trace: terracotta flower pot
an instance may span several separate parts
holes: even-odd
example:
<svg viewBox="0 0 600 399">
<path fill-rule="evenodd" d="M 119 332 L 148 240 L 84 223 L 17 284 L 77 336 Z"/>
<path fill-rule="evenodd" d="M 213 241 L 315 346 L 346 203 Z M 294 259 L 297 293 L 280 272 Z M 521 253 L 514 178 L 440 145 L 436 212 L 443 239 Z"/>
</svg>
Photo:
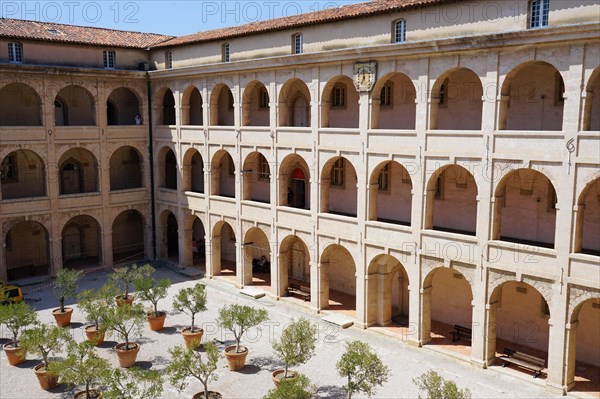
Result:
<svg viewBox="0 0 600 399">
<path fill-rule="evenodd" d="M 88 341 L 93 343 L 97 346 L 102 344 L 104 342 L 105 336 L 105 331 L 101 329 L 98 329 L 93 325 L 89 326 L 86 326 L 84 330 Z"/>
<path fill-rule="evenodd" d="M 73 314 L 73 309 L 71 308 L 65 307 L 64 310 L 66 311 L 62 312 L 61 313 L 60 309 L 53 309 L 52 313 L 56 321 L 57 325 L 62 327 L 69 326 L 71 322 L 72 312 Z"/>
<path fill-rule="evenodd" d="M 275 370 L 272 374 L 272 379 L 276 387 L 279 387 L 280 382 L 284 377 L 285 370 L 283 369 L 277 369 L 279 370 Z M 288 370 L 288 375 L 286 379 L 291 379 L 295 378 L 297 375 L 296 371 Z"/>
<path fill-rule="evenodd" d="M 95 390 L 90 390 L 90 398 L 97 399 L 103 399 L 103 395 L 101 391 Z M 73 399 L 86 399 L 86 392 L 85 390 L 83 391 L 79 391 L 74 394 Z"/>
<path fill-rule="evenodd" d="M 115 297 L 115 301 L 117 305 L 118 306 L 122 306 L 125 304 L 132 305 L 132 304 L 134 300 L 134 296 L 132 295 L 128 295 L 127 298 L 125 298 L 121 295 L 119 295 Z"/>
<path fill-rule="evenodd" d="M 245 361 L 248 354 L 248 349 L 242 346 L 239 348 L 243 351 L 238 353 L 236 351 L 236 345 L 232 345 L 225 348 L 224 352 L 228 362 L 229 369 L 232 371 L 236 371 L 242 369 L 245 365 Z"/>
<path fill-rule="evenodd" d="M 222 399 L 222 395 L 220 393 L 212 391 L 208 391 L 208 398 L 206 399 Z M 204 399 L 205 397 L 204 392 L 202 392 L 195 394 L 193 397 L 193 399 Z"/>
<path fill-rule="evenodd" d="M 48 390 L 54 388 L 58 385 L 58 376 L 48 373 L 45 368 L 44 364 L 38 364 L 34 369 L 35 374 L 38 379 L 40 386 L 43 390 Z"/>
<path fill-rule="evenodd" d="M 195 328 L 193 333 L 190 328 L 187 328 L 182 331 L 182 335 L 184 339 L 187 348 L 194 349 L 200 345 L 203 334 L 203 329 Z"/>
<path fill-rule="evenodd" d="M 10 343 L 3 346 L 5 353 L 10 365 L 15 366 L 24 363 L 26 359 L 26 352 L 24 348 L 20 347 L 15 348 L 13 344 Z"/>
<path fill-rule="evenodd" d="M 151 331 L 158 331 L 163 329 L 165 320 L 166 318 L 166 312 L 158 312 L 158 317 L 157 315 L 156 317 L 154 312 L 152 312 L 147 314 L 147 319 L 149 323 Z"/>
<path fill-rule="evenodd" d="M 136 361 L 138 353 L 140 349 L 140 345 L 136 343 L 129 343 L 130 350 L 125 348 L 126 343 L 120 343 L 115 346 L 119 360 L 120 367 L 124 368 L 128 368 L 134 365 Z"/>
</svg>

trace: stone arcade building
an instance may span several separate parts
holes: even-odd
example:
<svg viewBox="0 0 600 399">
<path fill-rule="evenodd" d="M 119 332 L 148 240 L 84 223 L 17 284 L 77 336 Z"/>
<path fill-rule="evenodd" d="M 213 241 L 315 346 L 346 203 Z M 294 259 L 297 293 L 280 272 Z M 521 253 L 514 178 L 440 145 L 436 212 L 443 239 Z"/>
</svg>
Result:
<svg viewBox="0 0 600 399">
<path fill-rule="evenodd" d="M 273 296 L 302 305 L 302 298 L 284 298 L 290 284 L 311 293 L 308 304 L 313 310 L 340 313 L 354 321 L 355 326 L 381 330 L 413 345 L 450 345 L 450 353 L 482 367 L 492 366 L 505 344 L 546 359 L 545 385 L 555 392 L 588 388 L 600 365 L 600 4 L 591 0 L 517 0 L 510 2 L 427 0 L 383 0 L 236 27 L 176 37 L 7 19 L 0 19 L 0 278 L 9 280 L 54 273 L 57 267 L 106 267 L 133 260 L 156 259 L 204 268 L 207 276 L 227 279 L 237 286 L 260 285 Z M 473 328 L 472 339 L 450 344 L 447 331 L 455 324 Z M 253 273 L 253 260 L 265 256 L 267 270 Z"/>
</svg>

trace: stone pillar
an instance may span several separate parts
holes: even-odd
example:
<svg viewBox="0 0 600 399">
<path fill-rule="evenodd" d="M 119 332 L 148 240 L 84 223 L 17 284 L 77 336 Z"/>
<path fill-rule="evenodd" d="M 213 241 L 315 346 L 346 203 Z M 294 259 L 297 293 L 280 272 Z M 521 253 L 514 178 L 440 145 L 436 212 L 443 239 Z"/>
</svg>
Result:
<svg viewBox="0 0 600 399">
<path fill-rule="evenodd" d="M 380 273 L 377 276 L 377 283 L 378 287 L 377 294 L 377 324 L 381 326 L 387 326 L 391 324 L 392 320 L 392 277 L 390 273 Z"/>
<path fill-rule="evenodd" d="M 180 121 L 181 125 L 189 125 L 190 123 L 190 106 L 181 104 L 180 107 L 180 115 L 181 113 Z"/>
<path fill-rule="evenodd" d="M 366 294 L 367 296 L 366 284 L 367 280 L 365 275 L 361 268 L 357 268 L 355 275 L 356 283 L 356 290 L 355 292 L 356 296 L 355 301 L 356 307 L 355 318 L 357 327 L 366 328 Z"/>
<path fill-rule="evenodd" d="M 486 367 L 493 364 L 495 358 L 496 350 L 496 339 L 497 335 L 496 322 L 497 308 L 498 302 L 494 302 L 486 305 L 485 309 L 486 313 L 486 323 L 484 327 L 484 335 L 483 339 L 485 347 L 484 350 L 484 361 Z"/>
<path fill-rule="evenodd" d="M 215 273 L 213 266 L 214 264 L 214 249 L 213 242 L 208 232 L 205 232 L 205 275 L 208 279 L 214 277 Z"/>
<path fill-rule="evenodd" d="M 242 242 L 240 244 L 240 251 L 238 252 L 240 255 L 240 261 L 236 263 L 238 263 L 241 268 L 241 273 L 238 271 L 238 275 L 242 274 L 241 286 L 250 286 L 254 283 L 252 281 L 253 275 L 252 260 L 253 258 L 250 249 L 245 247 Z M 236 249 L 238 244 L 236 241 Z"/>
<path fill-rule="evenodd" d="M 431 339 L 431 298 L 432 286 L 420 289 L 421 299 L 421 309 L 420 332 L 420 336 L 419 340 L 421 345 L 428 343 Z"/>
<path fill-rule="evenodd" d="M 179 229 L 182 231 L 179 235 L 179 263 L 184 266 L 193 266 L 193 253 L 191 248 L 193 231 L 190 227 L 190 229 Z M 181 223 L 183 226 L 183 217 Z"/>
<path fill-rule="evenodd" d="M 580 322 L 576 321 L 572 323 L 567 323 L 565 327 L 566 328 L 565 351 L 565 356 L 566 360 L 565 368 L 566 382 L 565 380 L 566 391 L 572 389 L 575 384 L 576 358 L 577 327 Z"/>
<path fill-rule="evenodd" d="M 409 326 L 406 339 L 408 344 L 414 346 L 419 346 L 421 345 L 419 337 L 420 331 L 419 324 L 420 326 L 420 300 L 419 302 L 420 290 L 418 289 L 412 289 L 410 285 L 408 286 L 409 296 Z M 418 288 L 418 283 L 414 285 Z"/>
<path fill-rule="evenodd" d="M 323 262 L 319 264 L 319 290 L 318 294 L 319 298 L 318 309 L 321 310 L 327 309 L 329 306 L 329 280 L 330 264 Z"/>
<path fill-rule="evenodd" d="M 311 306 L 318 311 L 321 309 L 321 274 L 320 276 L 321 269 L 320 265 L 314 261 L 310 261 L 310 267 L 311 301 Z"/>
</svg>

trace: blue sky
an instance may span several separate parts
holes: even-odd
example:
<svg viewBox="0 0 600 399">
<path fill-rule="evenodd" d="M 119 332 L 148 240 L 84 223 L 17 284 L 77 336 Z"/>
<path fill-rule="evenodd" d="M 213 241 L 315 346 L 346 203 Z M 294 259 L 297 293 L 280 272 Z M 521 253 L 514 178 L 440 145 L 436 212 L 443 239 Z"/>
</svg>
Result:
<svg viewBox="0 0 600 399">
<path fill-rule="evenodd" d="M 2 17 L 90 26 L 167 34 L 176 36 L 223 27 L 240 25 L 245 23 L 308 12 L 360 2 L 365 0 L 333 0 L 329 1 L 313 0 L 248 0 L 237 1 L 227 0 L 130 1 L 102 0 L 87 1 L 67 0 L 46 1 L 0 0 L 0 11 Z"/>
</svg>

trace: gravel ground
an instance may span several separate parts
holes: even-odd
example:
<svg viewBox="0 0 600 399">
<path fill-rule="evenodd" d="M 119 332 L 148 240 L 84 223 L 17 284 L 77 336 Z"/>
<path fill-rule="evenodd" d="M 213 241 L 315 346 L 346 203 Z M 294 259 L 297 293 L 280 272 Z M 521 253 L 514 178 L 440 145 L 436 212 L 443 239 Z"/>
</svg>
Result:
<svg viewBox="0 0 600 399">
<path fill-rule="evenodd" d="M 324 398 L 346 398 L 342 386 L 344 382 L 335 369 L 335 365 L 342 353 L 346 342 L 357 339 L 367 341 L 391 369 L 390 379 L 376 393 L 375 398 L 416 398 L 419 392 L 411 380 L 432 368 L 461 387 L 470 388 L 473 398 L 534 398 L 553 397 L 528 375 L 512 374 L 494 370 L 483 370 L 428 349 L 410 347 L 393 338 L 370 331 L 356 328 L 341 330 L 322 321 L 318 315 L 303 307 L 266 297 L 256 300 L 239 294 L 231 284 L 217 280 L 190 281 L 166 269 L 157 269 L 156 278 L 170 278 L 173 283 L 167 298 L 159 302 L 159 308 L 169 311 L 164 330 L 160 332 L 145 330 L 140 341 L 142 345 L 137 361 L 139 366 L 161 370 L 169 363 L 168 349 L 184 343 L 179 331 L 190 320 L 186 315 L 173 312 L 171 306 L 173 295 L 180 289 L 202 281 L 208 285 L 208 311 L 197 316 L 205 331 L 203 341 L 215 339 L 223 342 L 222 348 L 233 340 L 233 335 L 220 330 L 214 322 L 219 307 L 232 302 L 268 309 L 270 321 L 248 333 L 244 343 L 250 351 L 245 368 L 240 372 L 230 372 L 223 357 L 219 362 L 218 381 L 209 384 L 209 389 L 220 392 L 224 398 L 260 398 L 273 387 L 271 372 L 281 366 L 271 347 L 272 337 L 278 337 L 282 329 L 291 317 L 307 317 L 319 325 L 319 336 L 316 354 L 308 363 L 294 369 L 306 374 L 319 388 L 317 396 Z M 17 367 L 11 367 L 3 354 L 0 363 L 0 398 L 70 398 L 73 392 L 63 385 L 50 392 L 41 391 L 32 368 L 40 362 L 29 354 L 27 362 Z M 37 310 L 41 322 L 55 323 L 50 311 L 58 305 L 48 283 L 24 288 L 26 295 Z M 188 389 L 180 393 L 166 381 L 163 398 L 190 398 L 202 389 L 200 383 L 190 377 Z M 106 276 L 103 271 L 87 274 L 80 284 L 81 289 L 98 288 L 104 283 Z M 118 364 L 111 337 L 107 337 L 107 342 L 97 349 L 97 353 L 109 360 L 114 366 Z M 75 309 L 71 330 L 76 340 L 84 340 L 82 313 Z M 5 344 L 8 331 L 2 330 L 0 336 Z"/>
</svg>

